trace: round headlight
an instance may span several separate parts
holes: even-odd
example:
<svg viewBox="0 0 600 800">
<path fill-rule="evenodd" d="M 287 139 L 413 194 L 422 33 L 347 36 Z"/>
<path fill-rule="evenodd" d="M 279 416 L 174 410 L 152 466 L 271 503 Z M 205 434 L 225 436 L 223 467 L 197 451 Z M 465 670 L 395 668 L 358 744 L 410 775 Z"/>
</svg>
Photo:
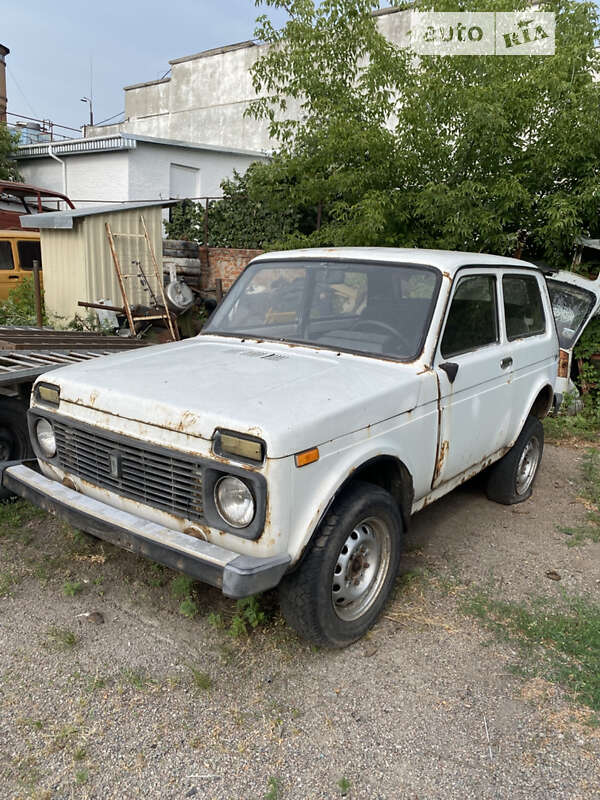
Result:
<svg viewBox="0 0 600 800">
<path fill-rule="evenodd" d="M 36 436 L 40 448 L 45 455 L 50 458 L 56 454 L 56 441 L 54 432 L 51 424 L 45 419 L 40 419 L 36 424 Z"/>
<path fill-rule="evenodd" d="M 241 479 L 231 476 L 227 476 L 219 479 L 215 486 L 214 496 L 217 509 L 222 518 L 231 526 L 237 528 L 247 527 L 253 520 L 255 513 L 255 500 L 248 486 Z"/>
</svg>

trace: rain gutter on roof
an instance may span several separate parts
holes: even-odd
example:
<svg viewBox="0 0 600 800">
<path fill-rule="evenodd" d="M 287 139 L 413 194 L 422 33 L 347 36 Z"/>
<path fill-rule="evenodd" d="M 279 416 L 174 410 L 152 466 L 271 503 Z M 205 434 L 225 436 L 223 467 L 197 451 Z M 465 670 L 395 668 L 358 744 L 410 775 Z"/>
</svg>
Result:
<svg viewBox="0 0 600 800">
<path fill-rule="evenodd" d="M 116 134 L 116 135 L 94 138 L 73 140 L 65 142 L 42 143 L 30 145 L 22 145 L 17 148 L 16 158 L 31 158 L 58 155 L 66 155 L 134 149 L 137 145 L 136 139 L 126 134 Z"/>
</svg>

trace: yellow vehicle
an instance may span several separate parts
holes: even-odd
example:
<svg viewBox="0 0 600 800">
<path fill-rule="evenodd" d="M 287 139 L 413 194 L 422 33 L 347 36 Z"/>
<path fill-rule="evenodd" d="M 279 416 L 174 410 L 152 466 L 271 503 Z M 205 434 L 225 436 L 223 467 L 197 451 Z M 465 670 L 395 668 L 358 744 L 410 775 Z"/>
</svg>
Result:
<svg viewBox="0 0 600 800">
<path fill-rule="evenodd" d="M 23 281 L 27 277 L 31 277 L 33 269 L 33 261 L 37 259 L 42 267 L 40 241 L 40 234 L 36 231 L 14 230 L 0 230 L 0 300 L 7 299 L 9 292 Z"/>
</svg>

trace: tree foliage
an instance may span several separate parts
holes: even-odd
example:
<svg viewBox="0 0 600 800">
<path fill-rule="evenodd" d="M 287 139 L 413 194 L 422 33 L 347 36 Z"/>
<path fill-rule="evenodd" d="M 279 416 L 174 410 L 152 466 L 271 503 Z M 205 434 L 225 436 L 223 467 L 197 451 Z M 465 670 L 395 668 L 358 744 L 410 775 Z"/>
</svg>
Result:
<svg viewBox="0 0 600 800">
<path fill-rule="evenodd" d="M 549 0 L 539 9 L 556 13 L 556 54 L 552 56 L 423 56 L 416 59 L 409 50 L 396 47 L 379 33 L 373 12 L 378 0 L 257 0 L 257 5 L 286 10 L 289 20 L 277 30 L 265 15 L 258 18 L 257 37 L 270 45 L 251 69 L 257 97 L 247 113 L 268 122 L 270 133 L 278 144 L 272 163 L 255 167 L 226 185 L 226 199 L 211 212 L 222 224 L 222 241 L 232 242 L 273 247 L 320 245 L 374 245 L 430 247 L 511 253 L 523 245 L 523 255 L 560 263 L 569 258 L 577 234 L 599 235 L 600 162 L 599 87 L 592 76 L 600 71 L 595 45 L 600 33 L 596 6 L 576 0 Z M 460 11 L 506 11 L 498 0 L 462 0 Z M 457 10 L 457 0 L 435 0 L 435 11 Z M 417 2 L 418 10 L 429 10 L 428 0 Z M 525 0 L 517 0 L 516 7 L 527 8 Z"/>
<path fill-rule="evenodd" d="M 262 249 L 270 242 L 287 237 L 299 227 L 299 211 L 281 197 L 278 203 L 276 193 L 282 194 L 282 187 L 276 185 L 276 177 L 272 166 L 255 161 L 242 176 L 234 170 L 233 178 L 222 181 L 223 201 L 210 203 L 208 213 L 207 244 L 212 247 L 224 247 Z M 172 209 L 170 221 L 165 223 L 165 229 L 169 238 L 205 242 L 205 207 L 201 204 L 185 201 Z M 272 185 L 273 193 L 269 190 Z"/>
<path fill-rule="evenodd" d="M 0 123 L 0 180 L 20 180 L 20 176 L 14 158 L 14 151 L 18 141 L 18 135 L 11 134 L 6 125 Z"/>
</svg>

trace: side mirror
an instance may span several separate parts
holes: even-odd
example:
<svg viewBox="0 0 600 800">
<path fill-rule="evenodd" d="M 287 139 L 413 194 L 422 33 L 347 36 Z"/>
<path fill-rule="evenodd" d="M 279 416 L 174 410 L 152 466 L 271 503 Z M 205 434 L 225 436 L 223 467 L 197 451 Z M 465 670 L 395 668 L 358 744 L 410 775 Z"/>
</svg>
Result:
<svg viewBox="0 0 600 800">
<path fill-rule="evenodd" d="M 445 362 L 440 365 L 440 369 L 446 372 L 449 381 L 452 385 L 454 383 L 459 366 L 456 362 Z"/>
</svg>

